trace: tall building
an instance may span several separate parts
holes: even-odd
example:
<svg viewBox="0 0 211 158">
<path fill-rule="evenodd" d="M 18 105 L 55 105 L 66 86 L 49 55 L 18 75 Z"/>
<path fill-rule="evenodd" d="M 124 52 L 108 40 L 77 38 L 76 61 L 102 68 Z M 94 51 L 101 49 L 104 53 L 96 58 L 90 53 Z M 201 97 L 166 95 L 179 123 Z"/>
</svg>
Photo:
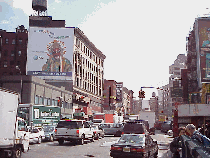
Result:
<svg viewBox="0 0 211 158">
<path fill-rule="evenodd" d="M 190 103 L 208 103 L 210 98 L 210 89 L 209 91 L 210 83 L 210 17 L 197 17 L 195 21 L 193 26 L 193 30 L 191 31 L 190 32 L 188 37 L 187 38 L 187 69 L 187 77 L 188 85 L 187 89 L 188 101 Z"/>
<path fill-rule="evenodd" d="M 32 6 L 34 10 L 34 14 L 29 17 L 29 30 L 26 30 L 22 25 L 17 28 L 15 32 L 7 32 L 4 30 L 0 30 L 0 76 L 4 75 L 25 75 L 34 76 L 44 80 L 46 84 L 52 85 L 60 88 L 64 87 L 66 91 L 71 92 L 72 96 L 71 103 L 72 105 L 67 108 L 72 108 L 72 112 L 80 111 L 85 113 L 85 118 L 92 117 L 93 113 L 97 112 L 101 112 L 103 96 L 104 59 L 107 57 L 98 49 L 95 46 L 79 28 L 73 27 L 65 27 L 65 20 L 52 20 L 52 16 L 46 16 L 47 10 L 47 1 L 42 1 L 42 5 L 37 1 L 33 1 Z M 62 103 L 69 102 L 69 97 L 66 97 L 62 94 L 49 99 L 54 100 L 60 98 Z M 37 97 L 41 98 L 43 105 L 45 96 L 43 95 L 38 95 Z M 22 83 L 22 76 L 20 83 Z M 1 82 L 6 82 L 5 80 Z"/>
<path fill-rule="evenodd" d="M 16 32 L 6 32 L 6 30 L 1 30 L 0 28 L 0 78 L 1 76 L 10 75 L 21 75 L 19 74 L 24 75 L 26 74 L 26 62 L 27 52 L 28 34 L 28 30 L 22 25 L 21 25 L 16 28 Z"/>
</svg>

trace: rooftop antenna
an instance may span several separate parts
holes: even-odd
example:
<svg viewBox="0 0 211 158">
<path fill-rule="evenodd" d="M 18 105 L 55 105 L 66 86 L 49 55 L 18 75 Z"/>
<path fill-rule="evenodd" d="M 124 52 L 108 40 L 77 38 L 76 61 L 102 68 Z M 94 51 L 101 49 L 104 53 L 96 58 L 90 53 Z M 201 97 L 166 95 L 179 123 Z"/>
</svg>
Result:
<svg viewBox="0 0 211 158">
<path fill-rule="evenodd" d="M 34 11 L 33 17 L 34 16 L 47 16 L 47 0 L 32 0 L 32 8 Z"/>
</svg>

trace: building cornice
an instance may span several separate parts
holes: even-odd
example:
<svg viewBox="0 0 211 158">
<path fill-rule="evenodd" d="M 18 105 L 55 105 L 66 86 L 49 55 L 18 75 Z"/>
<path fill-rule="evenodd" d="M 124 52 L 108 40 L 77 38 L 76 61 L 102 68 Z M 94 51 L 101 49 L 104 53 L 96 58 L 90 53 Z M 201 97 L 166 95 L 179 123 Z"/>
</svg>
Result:
<svg viewBox="0 0 211 158">
<path fill-rule="evenodd" d="M 80 29 L 76 27 L 74 30 L 74 35 L 82 41 L 85 45 L 89 47 L 90 50 L 91 48 L 91 52 L 92 51 L 97 55 L 98 55 L 104 60 L 106 57 L 100 50 L 95 47 L 95 46 L 86 36 Z"/>
</svg>

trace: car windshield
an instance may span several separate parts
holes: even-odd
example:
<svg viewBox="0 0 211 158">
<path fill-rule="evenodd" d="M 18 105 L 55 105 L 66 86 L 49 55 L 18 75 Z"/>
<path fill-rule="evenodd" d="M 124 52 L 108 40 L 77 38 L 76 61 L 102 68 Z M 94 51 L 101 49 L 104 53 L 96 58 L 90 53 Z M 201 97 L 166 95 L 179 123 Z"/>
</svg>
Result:
<svg viewBox="0 0 211 158">
<path fill-rule="evenodd" d="M 74 121 L 60 121 L 57 126 L 57 128 L 73 128 L 71 129 L 77 128 L 75 129 L 81 128 L 78 122 Z"/>
<path fill-rule="evenodd" d="M 144 143 L 144 136 L 142 135 L 123 135 L 119 140 L 118 142 L 121 143 Z"/>
<path fill-rule="evenodd" d="M 43 129 L 44 127 L 44 132 L 53 132 L 54 131 L 54 127 L 50 126 L 44 126 Z"/>
</svg>

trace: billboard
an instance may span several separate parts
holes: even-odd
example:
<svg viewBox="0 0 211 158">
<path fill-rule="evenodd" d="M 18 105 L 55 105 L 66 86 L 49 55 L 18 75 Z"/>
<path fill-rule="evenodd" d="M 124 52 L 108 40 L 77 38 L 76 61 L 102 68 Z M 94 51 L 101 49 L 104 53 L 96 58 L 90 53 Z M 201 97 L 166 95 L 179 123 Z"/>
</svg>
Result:
<svg viewBox="0 0 211 158">
<path fill-rule="evenodd" d="M 117 82 L 116 85 L 116 101 L 117 103 L 122 102 L 122 92 L 123 86 L 123 82 Z"/>
<path fill-rule="evenodd" d="M 183 105 L 179 105 L 178 108 L 178 117 L 189 116 L 210 116 L 210 105 L 208 104 L 181 104 Z"/>
<path fill-rule="evenodd" d="M 44 106 L 38 106 L 34 105 L 33 108 L 33 122 L 34 126 L 40 126 L 49 124 L 50 125 L 55 125 L 59 122 L 60 118 L 60 107 Z"/>
<path fill-rule="evenodd" d="M 210 18 L 208 17 L 201 17 L 203 18 L 198 18 L 195 23 L 196 44 L 197 52 L 197 70 L 199 81 L 198 79 L 200 86 L 201 84 L 202 83 L 208 83 L 210 80 Z"/>
<path fill-rule="evenodd" d="M 45 79 L 73 80 L 72 79 L 73 63 L 73 55 L 74 33 L 74 28 L 60 28 L 40 27 L 30 27 L 29 30 L 28 44 L 27 57 L 27 75 L 39 76 L 40 78 Z"/>
</svg>

